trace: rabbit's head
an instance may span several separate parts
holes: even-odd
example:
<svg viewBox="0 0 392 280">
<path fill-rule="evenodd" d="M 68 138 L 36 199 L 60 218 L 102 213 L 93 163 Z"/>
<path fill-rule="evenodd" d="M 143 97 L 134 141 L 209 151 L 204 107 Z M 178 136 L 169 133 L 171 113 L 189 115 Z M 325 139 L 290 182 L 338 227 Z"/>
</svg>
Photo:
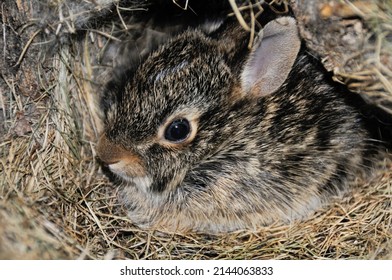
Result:
<svg viewBox="0 0 392 280">
<path fill-rule="evenodd" d="M 233 52 L 234 47 L 240 49 L 237 43 L 228 39 L 214 40 L 197 31 L 187 31 L 151 55 L 141 66 L 131 81 L 127 84 L 121 99 L 110 115 L 107 128 L 98 145 L 98 155 L 103 162 L 107 164 L 113 172 L 145 192 L 172 191 L 181 183 L 188 172 L 202 160 L 215 154 L 222 143 L 223 138 L 230 135 L 230 131 L 241 128 L 231 126 L 230 112 L 233 105 L 238 102 L 253 90 L 257 90 L 257 94 L 267 94 L 277 89 L 287 76 L 291 68 L 299 48 L 299 41 L 294 20 L 290 18 L 284 18 L 267 26 L 255 49 L 242 74 L 242 80 L 238 76 L 239 69 L 232 67 L 238 59 Z M 246 33 L 244 33 L 240 44 L 247 43 Z M 286 57 L 275 56 L 269 51 L 274 48 L 276 53 Z"/>
<path fill-rule="evenodd" d="M 222 110 L 230 100 L 226 93 L 232 90 L 234 77 L 224 60 L 224 53 L 217 49 L 216 43 L 209 40 L 200 33 L 196 32 L 188 32 L 148 58 L 125 89 L 125 93 L 118 103 L 111 121 L 98 146 L 98 155 L 104 162 L 108 163 L 111 170 L 126 180 L 133 182 L 136 187 L 146 192 L 159 192 L 173 190 L 180 184 L 189 169 L 214 150 L 223 118 Z"/>
</svg>

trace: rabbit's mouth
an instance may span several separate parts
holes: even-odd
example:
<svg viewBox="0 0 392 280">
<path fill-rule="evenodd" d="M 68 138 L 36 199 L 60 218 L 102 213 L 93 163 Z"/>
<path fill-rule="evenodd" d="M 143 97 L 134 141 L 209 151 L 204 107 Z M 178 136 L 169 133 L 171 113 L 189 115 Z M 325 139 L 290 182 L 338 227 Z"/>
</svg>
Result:
<svg viewBox="0 0 392 280">
<path fill-rule="evenodd" d="M 147 193 L 149 190 L 151 186 L 152 182 L 152 178 L 148 175 L 145 174 L 145 172 L 139 172 L 141 171 L 137 168 L 130 168 L 125 162 L 121 161 L 116 163 L 108 165 L 109 170 L 114 174 L 125 182 L 130 183 L 136 187 L 140 190 Z"/>
</svg>

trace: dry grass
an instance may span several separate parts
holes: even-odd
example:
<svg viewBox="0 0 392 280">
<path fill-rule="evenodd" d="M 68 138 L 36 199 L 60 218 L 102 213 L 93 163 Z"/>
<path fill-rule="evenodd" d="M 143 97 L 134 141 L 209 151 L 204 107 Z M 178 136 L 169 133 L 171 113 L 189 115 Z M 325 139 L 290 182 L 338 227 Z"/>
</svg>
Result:
<svg viewBox="0 0 392 280">
<path fill-rule="evenodd" d="M 326 0 L 312 1 L 302 0 L 304 1 L 295 1 L 295 12 L 300 21 L 301 32 L 311 49 L 321 56 L 324 64 L 327 69 L 334 72 L 336 80 L 347 85 L 352 90 L 361 94 L 371 103 L 375 104 L 392 115 L 392 86 L 391 79 L 392 59 L 391 55 L 392 51 L 392 3 L 388 0 L 368 1 L 364 0 L 340 1 L 330 1 Z"/>
<path fill-rule="evenodd" d="M 341 63 L 343 67 L 339 69 L 335 69 L 335 73 L 338 79 L 348 84 L 349 88 L 355 91 L 365 92 L 369 99 L 392 115 L 392 55 L 392 3 L 389 1 L 354 1 L 354 3 L 349 2 L 348 5 L 355 15 L 359 15 L 363 19 L 367 26 L 371 31 L 364 36 L 364 48 L 357 52 L 352 54 Z M 346 70 L 351 68 L 351 73 Z"/>
<path fill-rule="evenodd" d="M 75 41 L 72 45 L 61 47 L 60 51 L 26 72 L 25 76 L 30 75 L 39 87 L 34 90 L 34 94 L 23 94 L 23 86 L 12 78 L 3 76 L 4 82 L 0 84 L 1 93 L 0 106 L 5 134 L 0 137 L 0 259 L 172 259 L 367 259 L 392 259 L 392 166 L 387 161 L 372 182 L 358 186 L 344 199 L 317 213 L 307 221 L 288 225 L 275 225 L 252 232 L 243 231 L 225 235 L 180 234 L 145 231 L 133 226 L 116 200 L 117 190 L 101 173 L 94 156 L 94 147 L 100 127 L 93 110 L 96 86 L 92 81 L 94 77 L 93 52 L 101 48 L 107 37 L 91 32 L 82 40 Z M 383 44 L 390 44 L 392 12 L 384 19 L 380 17 L 374 27 L 378 42 L 373 50 L 374 55 L 362 64 L 363 73 L 371 72 L 373 86 L 357 83 L 363 91 L 388 93 L 389 84 L 392 79 L 391 68 L 385 69 L 381 59 L 387 52 Z"/>
</svg>

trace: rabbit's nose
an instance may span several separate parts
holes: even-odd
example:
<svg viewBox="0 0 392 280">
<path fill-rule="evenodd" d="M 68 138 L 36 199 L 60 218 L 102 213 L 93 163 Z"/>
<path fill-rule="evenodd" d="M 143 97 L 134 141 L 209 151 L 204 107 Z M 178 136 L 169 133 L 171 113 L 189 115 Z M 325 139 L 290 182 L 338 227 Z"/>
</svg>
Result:
<svg viewBox="0 0 392 280">
<path fill-rule="evenodd" d="M 120 146 L 110 142 L 104 134 L 100 137 L 100 138 L 97 145 L 96 150 L 98 158 L 106 165 L 109 165 L 117 163 L 120 161 L 126 156 L 127 152 L 125 149 Z"/>
<path fill-rule="evenodd" d="M 117 174 L 126 178 L 143 177 L 147 174 L 143 160 L 137 154 L 132 152 L 125 149 L 121 146 L 117 144 L 113 143 L 104 135 L 102 135 L 99 140 L 96 149 L 97 155 L 101 162 L 109 168 L 113 172 Z"/>
</svg>

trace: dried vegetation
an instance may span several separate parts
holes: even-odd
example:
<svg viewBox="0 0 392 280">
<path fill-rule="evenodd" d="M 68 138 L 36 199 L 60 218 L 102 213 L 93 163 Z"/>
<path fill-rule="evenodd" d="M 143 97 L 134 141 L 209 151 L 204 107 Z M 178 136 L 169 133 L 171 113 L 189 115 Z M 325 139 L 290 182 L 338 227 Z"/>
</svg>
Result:
<svg viewBox="0 0 392 280">
<path fill-rule="evenodd" d="M 105 77 L 104 65 L 97 65 L 96 57 L 110 40 L 119 40 L 111 30 L 121 27 L 126 19 L 119 16 L 127 1 L 108 9 L 110 1 L 86 1 L 84 22 L 76 15 L 66 13 L 61 1 L 48 1 L 48 6 L 34 6 L 34 1 L 6 0 L 0 7 L 2 15 L 2 44 L 0 71 L 0 259 L 258 259 L 392 259 L 392 167 L 388 161 L 380 163 L 380 172 L 370 183 L 362 183 L 343 199 L 317 213 L 309 220 L 289 225 L 274 225 L 255 232 L 242 231 L 224 235 L 181 234 L 145 231 L 134 226 L 116 200 L 117 190 L 100 171 L 94 156 L 94 147 L 101 126 L 94 102 L 101 87 L 100 76 Z M 390 1 L 373 1 L 370 13 L 366 10 L 369 6 L 354 5 L 365 1 L 344 2 L 340 1 L 319 1 L 309 16 L 304 6 L 310 1 L 298 1 L 293 7 L 300 20 L 303 36 L 308 40 L 311 47 L 333 66 L 337 78 L 349 84 L 351 88 L 371 97 L 377 94 L 376 102 L 391 111 L 392 87 L 392 5 Z M 326 44 L 326 40 L 309 28 L 312 21 L 321 15 L 325 18 L 316 25 L 338 26 L 337 32 L 349 39 L 361 32 L 364 46 L 354 54 L 336 45 Z M 87 20 L 99 13 L 111 15 L 116 24 L 107 23 L 100 31 L 87 25 Z M 342 5 L 351 11 L 350 19 L 361 23 L 361 28 L 347 24 L 346 15 L 339 15 L 334 5 Z M 350 55 L 339 64 L 330 55 Z M 241 7 L 241 14 L 250 11 Z M 77 29 L 88 29 L 79 34 Z M 43 14 L 51 12 L 44 20 Z M 100 66 L 101 76 L 96 74 Z"/>
</svg>

